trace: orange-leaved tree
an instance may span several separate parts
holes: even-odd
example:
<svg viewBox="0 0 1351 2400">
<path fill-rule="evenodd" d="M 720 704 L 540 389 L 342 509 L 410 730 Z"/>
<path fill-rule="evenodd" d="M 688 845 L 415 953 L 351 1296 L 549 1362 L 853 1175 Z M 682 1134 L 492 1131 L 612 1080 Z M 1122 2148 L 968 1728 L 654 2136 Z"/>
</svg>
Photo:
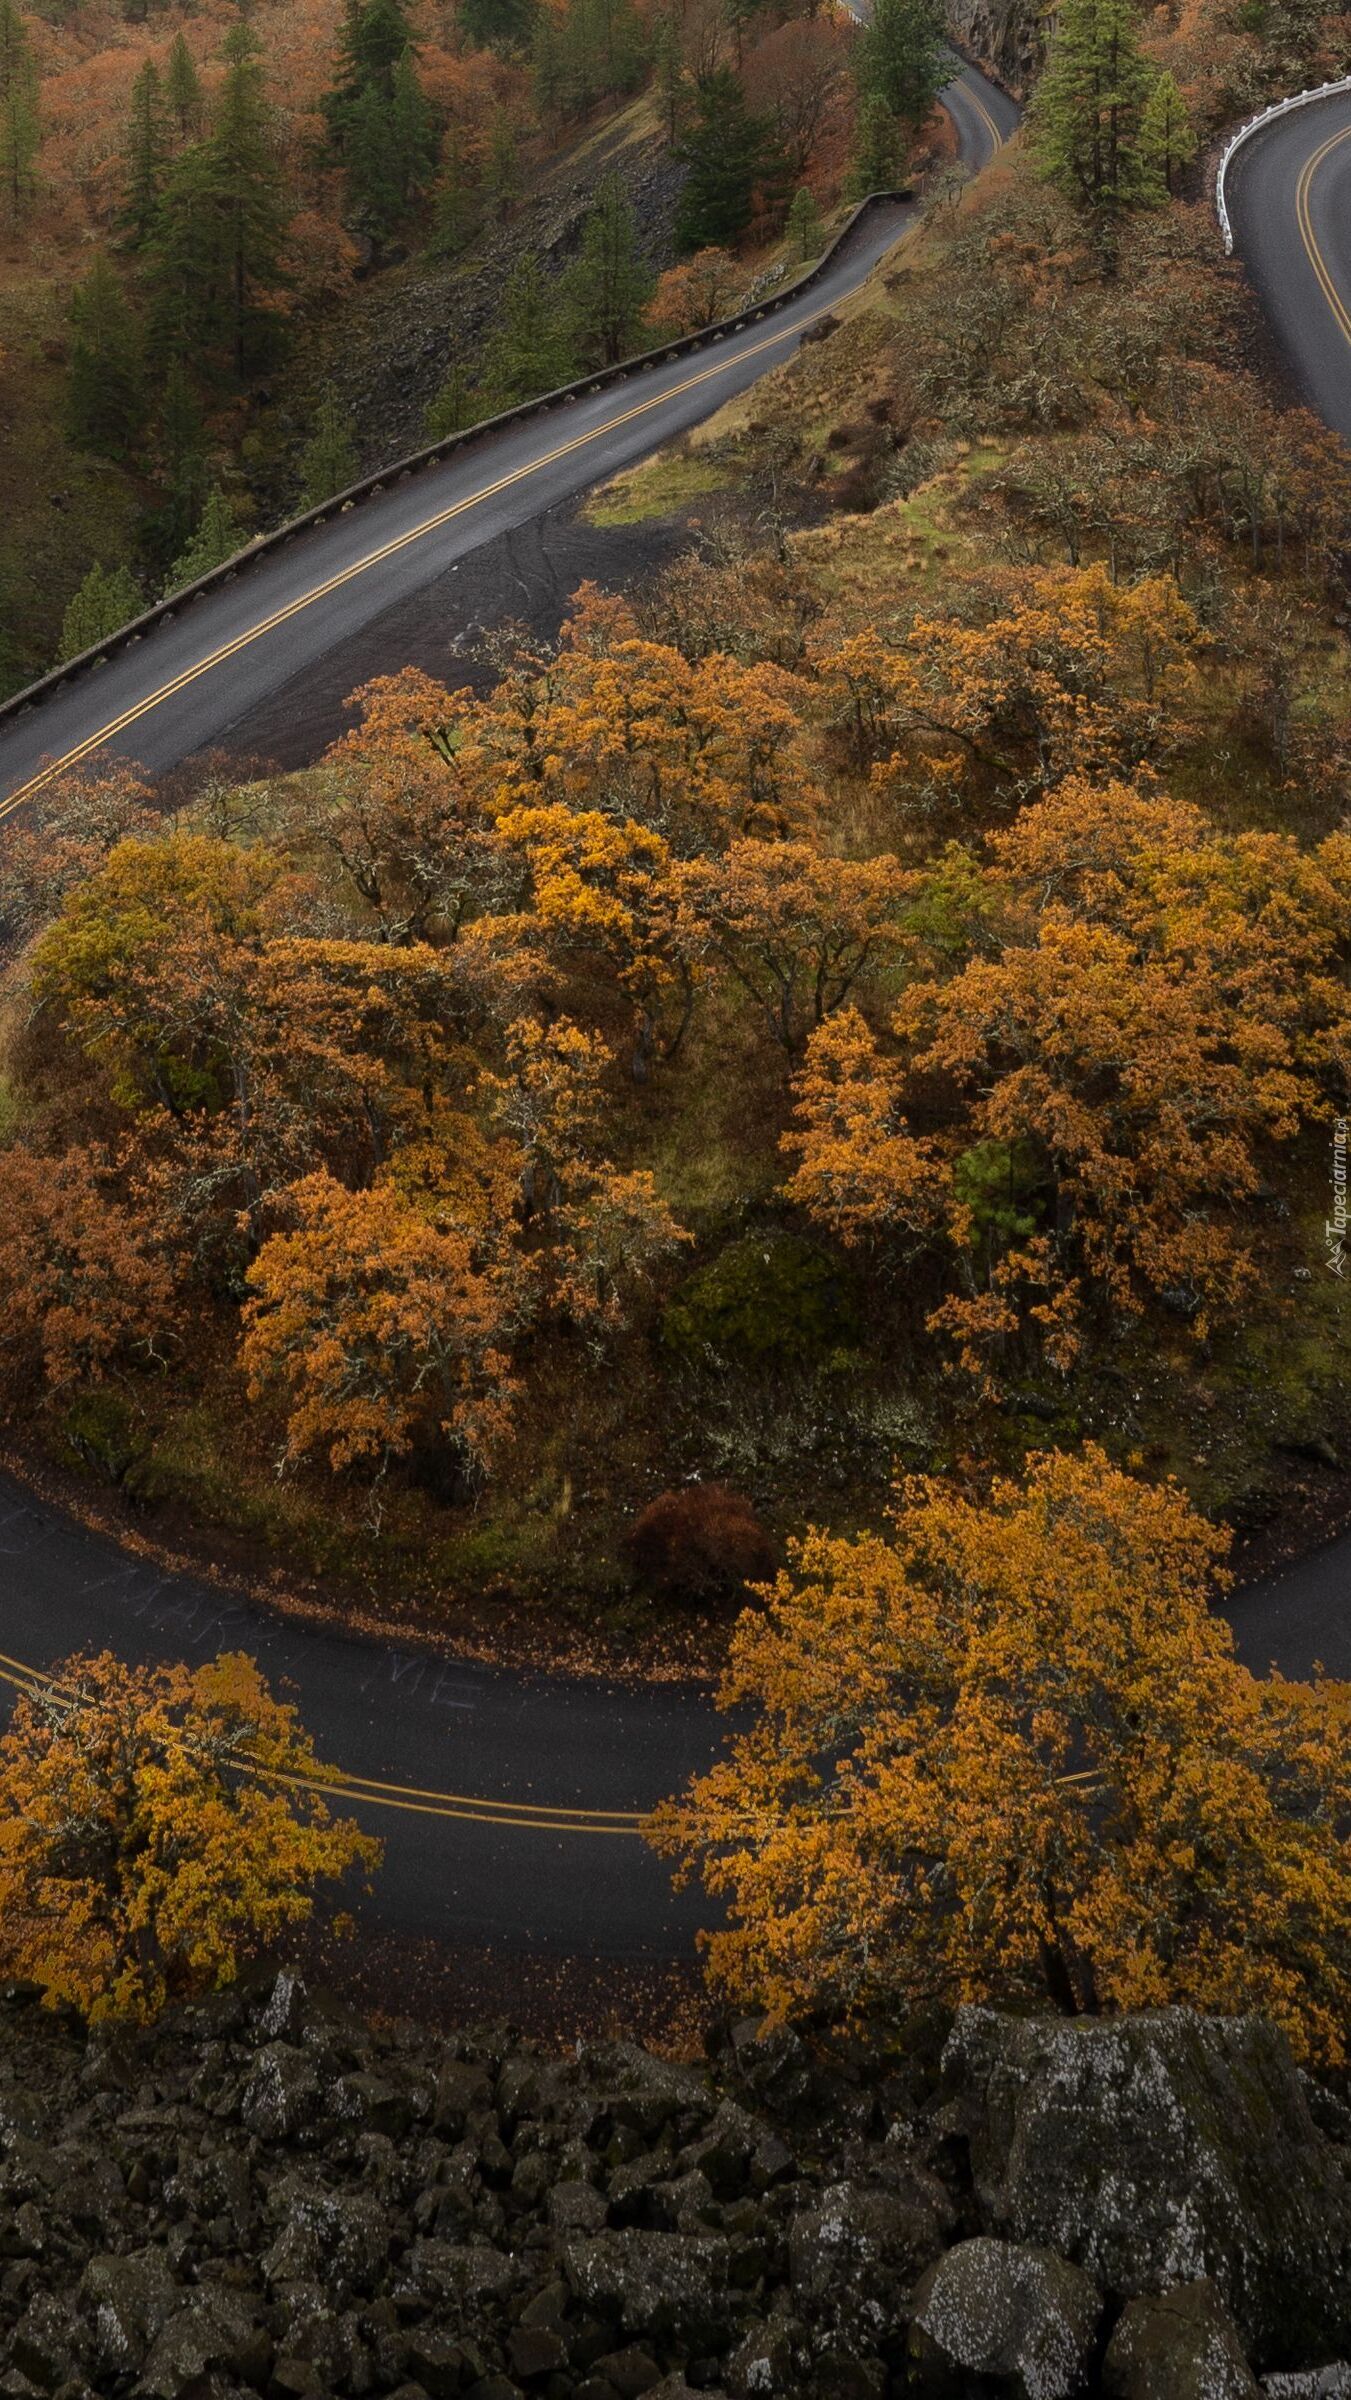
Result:
<svg viewBox="0 0 1351 2400">
<path fill-rule="evenodd" d="M 335 1472 L 357 1465 L 381 1472 L 395 1459 L 437 1443 L 481 1468 L 510 1432 L 510 1346 L 518 1298 L 509 1265 L 483 1250 L 470 1234 L 388 1181 L 354 1192 L 323 1171 L 302 1180 L 286 1195 L 292 1226 L 266 1241 L 247 1276 L 253 1293 L 245 1308 L 241 1360 L 255 1401 L 277 1386 L 286 1394 L 288 1457 L 324 1454 Z"/>
<path fill-rule="evenodd" d="M 119 1366 L 154 1364 L 173 1317 L 173 1284 L 153 1228 L 120 1198 L 108 1159 L 89 1149 L 73 1146 L 55 1158 L 17 1147 L 0 1152 L 0 1385 L 17 1398 L 44 1382 L 58 1391 L 99 1380 Z"/>
<path fill-rule="evenodd" d="M 275 1700 L 253 1661 L 237 1653 L 193 1669 L 180 1665 L 132 1667 L 106 1653 L 67 1661 L 50 1682 L 22 1693 L 0 1744 L 0 1958 L 4 1972 L 39 1982 L 51 2003 L 69 2002 L 90 2018 L 150 2019 L 167 2001 L 232 1981 L 243 1956 L 310 1919 L 317 1885 L 378 1864 L 381 1848 L 349 1819 L 333 1818 L 319 1787 L 331 1780 L 290 1707 Z"/>
<path fill-rule="evenodd" d="M 933 1999 L 1041 2002 L 1071 2013 L 1182 2003 L 1209 2010 L 1260 2010 L 1284 2027 L 1301 2055 L 1342 2059 L 1351 2007 L 1351 1685 L 1250 1676 L 1207 1602 L 1224 1542 L 1174 1486 L 1148 1487 L 1093 1450 L 1035 1460 L 1024 1484 L 1000 1480 L 980 1499 L 927 1479 L 901 1484 L 889 1537 L 808 1534 L 760 1610 L 740 1620 L 722 1696 L 725 1706 L 758 1712 L 721 1761 L 653 1819 L 652 1836 L 730 1900 L 730 1923 L 707 1939 L 713 1978 L 738 2003 L 853 2013 Z"/>
</svg>

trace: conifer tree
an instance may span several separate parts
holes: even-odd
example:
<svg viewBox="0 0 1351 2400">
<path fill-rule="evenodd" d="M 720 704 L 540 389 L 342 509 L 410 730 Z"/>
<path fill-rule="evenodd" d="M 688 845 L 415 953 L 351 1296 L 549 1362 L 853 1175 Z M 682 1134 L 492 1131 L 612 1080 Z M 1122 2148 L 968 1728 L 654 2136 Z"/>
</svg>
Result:
<svg viewBox="0 0 1351 2400">
<path fill-rule="evenodd" d="M 313 431 L 302 452 L 300 506 L 307 509 L 318 505 L 355 482 L 359 466 L 350 413 L 343 407 L 333 386 L 328 386 L 320 403 Z"/>
<path fill-rule="evenodd" d="M 102 641 L 140 614 L 145 605 L 143 593 L 125 565 L 109 570 L 96 561 L 65 609 L 59 658 L 63 663 Z"/>
<path fill-rule="evenodd" d="M 506 54 L 518 53 L 531 42 L 539 12 L 538 0 L 459 0 L 458 16 L 460 27 L 467 41 L 476 47 L 487 48 Z"/>
<path fill-rule="evenodd" d="M 191 540 L 172 565 L 165 586 L 166 598 L 227 561 L 241 548 L 242 532 L 236 512 L 217 484 L 209 493 L 199 524 Z"/>
<path fill-rule="evenodd" d="M 479 193 L 470 179 L 458 130 L 452 126 L 443 145 L 439 177 L 433 195 L 432 225 L 428 245 L 429 254 L 434 258 L 449 259 L 458 256 L 472 238 L 480 213 Z"/>
<path fill-rule="evenodd" d="M 483 179 L 484 192 L 495 214 L 501 219 L 508 217 L 521 189 L 521 174 L 518 133 L 505 109 L 498 108 L 491 119 Z"/>
<path fill-rule="evenodd" d="M 182 359 L 171 359 L 164 377 L 156 443 L 167 492 L 164 504 L 152 521 L 158 555 L 166 559 L 176 558 L 189 541 L 206 503 L 208 484 L 205 433 L 200 406 Z"/>
<path fill-rule="evenodd" d="M 376 255 L 428 186 L 435 153 L 431 113 L 418 76 L 410 23 L 402 0 L 350 0 L 338 57 L 335 84 L 323 103 L 333 150 L 345 162 L 348 222 L 371 242 Z"/>
<path fill-rule="evenodd" d="M 180 146 L 199 137 L 203 129 L 204 109 L 201 83 L 184 35 L 180 30 L 171 45 L 166 62 L 164 84 L 165 99 L 177 142 Z"/>
<path fill-rule="evenodd" d="M 1155 75 L 1141 119 L 1140 142 L 1146 167 L 1158 177 L 1162 190 L 1160 196 L 1174 190 L 1176 173 L 1196 156 L 1197 142 L 1183 97 L 1172 73 L 1165 70 Z"/>
<path fill-rule="evenodd" d="M 485 359 L 485 381 L 498 406 L 507 406 L 554 388 L 568 380 L 574 364 L 555 295 L 532 257 L 520 260 L 505 286 L 499 324 Z"/>
<path fill-rule="evenodd" d="M 897 190 L 905 183 L 907 147 L 904 128 L 879 91 L 861 95 L 857 110 L 850 187 L 853 196 L 860 199 L 873 192 Z"/>
<path fill-rule="evenodd" d="M 167 175 L 168 145 L 164 88 L 154 61 L 146 61 L 133 83 L 126 155 L 128 184 L 121 218 L 132 248 L 142 247 L 152 234 Z"/>
<path fill-rule="evenodd" d="M 13 0 L 0 0 L 0 209 L 12 224 L 18 224 L 31 202 L 35 188 L 35 164 L 41 140 L 37 67 L 22 16 Z"/>
<path fill-rule="evenodd" d="M 184 357 L 213 349 L 226 349 L 241 381 L 266 358 L 275 333 L 268 298 L 285 280 L 281 255 L 288 217 L 275 155 L 258 45 L 246 20 L 229 31 L 222 47 L 228 68 L 209 137 L 183 151 L 171 170 L 147 254 L 153 345 L 162 355 Z"/>
<path fill-rule="evenodd" d="M 672 148 L 676 144 L 688 111 L 691 88 L 685 67 L 678 20 L 672 8 L 662 9 L 654 24 L 652 40 L 652 59 L 654 94 L 666 141 Z"/>
<path fill-rule="evenodd" d="M 455 360 L 424 418 L 425 437 L 430 442 L 438 442 L 493 413 L 497 404 L 495 397 L 475 381 L 462 361 Z"/>
<path fill-rule="evenodd" d="M 749 222 L 755 185 L 772 163 L 772 145 L 766 123 L 751 112 L 738 78 L 725 66 L 701 78 L 696 89 L 696 116 L 677 152 L 689 170 L 677 213 L 677 237 L 683 249 L 734 244 Z"/>
<path fill-rule="evenodd" d="M 876 0 L 857 45 L 855 75 L 861 100 L 879 94 L 894 117 L 911 128 L 918 128 L 931 109 L 944 78 L 942 15 L 932 0 Z"/>
<path fill-rule="evenodd" d="M 70 311 L 73 333 L 66 396 L 66 417 L 68 436 L 77 447 L 108 457 L 121 458 L 136 446 L 145 411 L 140 331 L 117 276 L 106 257 L 99 256 L 72 297 Z"/>
<path fill-rule="evenodd" d="M 654 278 L 638 253 L 634 215 L 619 179 L 610 175 L 600 184 L 595 205 L 584 227 L 580 254 L 564 280 L 564 304 L 578 357 L 584 366 L 614 363 L 640 347 L 643 310 L 653 290 Z"/>
<path fill-rule="evenodd" d="M 789 211 L 786 228 L 789 239 L 799 261 L 804 264 L 818 256 L 822 246 L 824 230 L 820 209 L 810 189 L 803 185 L 796 193 Z"/>
<path fill-rule="evenodd" d="M 1032 155 L 1046 178 L 1104 225 L 1132 205 L 1151 204 L 1160 197 L 1160 177 L 1142 142 L 1143 121 L 1150 93 L 1151 71 L 1140 45 L 1133 0 L 1064 0 L 1055 39 L 1029 113 Z"/>
</svg>

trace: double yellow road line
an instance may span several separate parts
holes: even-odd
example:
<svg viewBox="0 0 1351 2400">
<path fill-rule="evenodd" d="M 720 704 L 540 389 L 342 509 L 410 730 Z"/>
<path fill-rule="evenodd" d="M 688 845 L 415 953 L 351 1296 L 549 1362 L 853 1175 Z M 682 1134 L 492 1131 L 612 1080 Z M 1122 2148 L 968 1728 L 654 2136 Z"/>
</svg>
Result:
<svg viewBox="0 0 1351 2400">
<path fill-rule="evenodd" d="M 557 1835 L 579 1834 L 633 1839 L 641 1837 L 642 1812 L 601 1810 L 504 1800 L 402 1785 L 338 1771 L 326 1778 L 285 1777 L 277 1779 L 336 1802 L 466 1822 L 497 1829 Z M 0 1652 L 0 1681 L 22 1695 L 36 1698 L 58 1689 L 54 1677 Z"/>
<path fill-rule="evenodd" d="M 1328 266 L 1314 232 L 1311 211 L 1311 195 L 1314 179 L 1328 157 L 1351 138 L 1351 125 L 1326 139 L 1305 163 L 1299 177 L 1296 195 L 1296 218 L 1303 245 L 1330 310 L 1347 343 L 1351 346 L 1351 310 Z"/>
<path fill-rule="evenodd" d="M 260 640 L 270 636 L 306 610 L 478 506 L 696 388 L 727 373 L 730 365 L 753 359 L 795 337 L 831 311 L 828 303 L 754 344 L 707 367 L 489 483 L 357 559 L 345 569 L 312 586 L 105 723 L 87 738 L 47 764 L 0 804 L 0 819 L 10 814 L 41 791 L 56 776 L 78 764 L 161 705 Z"/>
</svg>

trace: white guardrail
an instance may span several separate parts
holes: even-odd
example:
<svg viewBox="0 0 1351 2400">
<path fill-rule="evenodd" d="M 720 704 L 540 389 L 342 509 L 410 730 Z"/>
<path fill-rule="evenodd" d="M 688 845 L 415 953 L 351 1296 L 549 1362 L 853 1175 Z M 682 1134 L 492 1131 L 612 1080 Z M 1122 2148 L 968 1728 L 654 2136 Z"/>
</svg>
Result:
<svg viewBox="0 0 1351 2400">
<path fill-rule="evenodd" d="M 1234 235 L 1226 200 L 1226 175 L 1236 151 L 1258 130 L 1295 109 L 1334 96 L 1351 93 L 1351 76 L 1286 97 L 1256 114 L 1233 134 L 1223 151 L 1216 174 L 1216 207 L 1226 254 L 1231 255 L 1234 248 Z"/>
</svg>

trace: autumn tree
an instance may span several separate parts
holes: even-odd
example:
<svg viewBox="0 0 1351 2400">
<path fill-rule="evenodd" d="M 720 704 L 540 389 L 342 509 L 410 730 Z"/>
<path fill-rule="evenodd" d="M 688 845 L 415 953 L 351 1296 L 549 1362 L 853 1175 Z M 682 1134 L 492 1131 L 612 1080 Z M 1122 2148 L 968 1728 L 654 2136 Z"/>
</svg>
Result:
<svg viewBox="0 0 1351 2400">
<path fill-rule="evenodd" d="M 287 1201 L 293 1227 L 270 1237 L 250 1270 L 241 1359 L 253 1400 L 279 1388 L 286 1408 L 286 1454 L 292 1461 L 319 1453 L 336 1472 L 357 1466 L 378 1476 L 400 1457 L 439 1446 L 481 1472 L 510 1436 L 510 1353 L 516 1309 L 510 1273 L 457 1224 L 428 1215 L 389 1181 L 366 1191 L 349 1191 L 328 1174 L 317 1174 L 294 1187 Z"/>
<path fill-rule="evenodd" d="M 1208 1604 L 1224 1542 L 1175 1487 L 1144 1486 L 1092 1451 L 1035 1460 L 1024 1485 L 998 1480 L 981 1500 L 923 1478 L 900 1485 L 889 1534 L 849 1540 L 810 1532 L 768 1600 L 737 1629 L 722 1703 L 756 1712 L 722 1761 L 654 1820 L 658 1846 L 683 1858 L 729 1906 L 730 1924 L 706 1938 L 712 1977 L 737 2005 L 852 2015 L 933 2000 L 1041 2004 L 1075 2014 L 1175 2004 L 1270 2015 L 1305 2057 L 1342 2060 L 1351 1994 L 1351 1686 L 1250 1676 Z"/>
<path fill-rule="evenodd" d="M 54 1158 L 16 1147 L 0 1151 L 0 1365 L 8 1395 L 15 1401 L 42 1391 L 81 1391 L 120 1367 L 155 1365 L 173 1316 L 172 1283 L 153 1231 L 119 1195 L 109 1159 L 75 1144 Z"/>
<path fill-rule="evenodd" d="M 878 965 L 900 945 L 900 906 L 909 882 L 892 857 L 853 862 L 832 857 L 805 841 L 737 841 L 718 859 L 689 862 L 679 876 L 683 944 L 692 955 L 718 963 L 742 988 L 761 1015 L 771 1037 L 791 1056 L 799 1051 L 810 1033 L 843 1004 L 869 967 Z"/>
<path fill-rule="evenodd" d="M 812 1037 L 799 1081 L 790 1194 L 842 1239 L 911 1254 L 928 1244 L 945 1249 L 957 1284 L 929 1321 L 957 1344 L 963 1365 L 994 1388 L 996 1363 L 1030 1349 L 1056 1368 L 1073 1364 L 1090 1317 L 1103 1332 L 1164 1302 L 1200 1338 L 1240 1306 L 1256 1280 L 1255 1227 L 1234 1205 L 1259 1187 L 1264 1157 L 1324 1111 L 1343 1073 L 1347 1018 L 1341 982 L 1346 855 L 1338 837 L 1307 857 L 1287 836 L 1220 836 L 1189 810 L 1150 794 L 1070 783 L 1021 818 L 986 870 L 941 868 L 947 892 L 920 893 L 907 921 L 918 954 L 937 971 L 913 976 L 895 1013 L 889 1042 L 847 1009 Z"/>
<path fill-rule="evenodd" d="M 683 334 L 705 329 L 731 313 L 745 276 L 731 253 L 714 245 L 697 250 L 692 257 L 667 270 L 658 280 L 646 309 L 647 322 L 655 333 Z"/>
<path fill-rule="evenodd" d="M 125 837 L 158 833 L 163 822 L 153 808 L 153 791 L 140 774 L 123 761 L 96 754 L 82 766 L 53 777 L 32 798 L 25 810 L 11 823 L 0 856 L 0 926 L 8 943 L 21 943 L 58 912 L 68 892 L 95 874 L 112 848 Z"/>
<path fill-rule="evenodd" d="M 21 1693 L 0 1744 L 0 1951 L 5 1973 L 40 1983 L 49 2005 L 69 2004 L 92 2020 L 151 2020 L 166 2003 L 229 1984 L 245 1956 L 311 1919 L 317 1886 L 378 1865 L 381 1848 L 350 1819 L 332 1816 L 322 1787 L 337 1780 L 318 1760 L 293 1708 L 275 1700 L 254 1663 L 244 1655 L 223 1655 L 209 1665 L 132 1667 L 106 1653 L 67 1660 L 50 1682 Z"/>
</svg>

